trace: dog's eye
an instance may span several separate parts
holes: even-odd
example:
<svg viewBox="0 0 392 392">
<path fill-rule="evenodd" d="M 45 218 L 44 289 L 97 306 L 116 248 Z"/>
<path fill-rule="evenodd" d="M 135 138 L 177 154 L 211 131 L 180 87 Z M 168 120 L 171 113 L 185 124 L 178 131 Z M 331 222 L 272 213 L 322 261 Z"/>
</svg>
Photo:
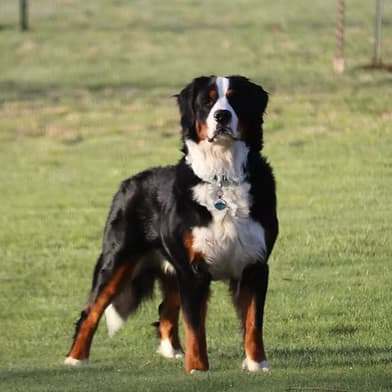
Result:
<svg viewBox="0 0 392 392">
<path fill-rule="evenodd" d="M 211 89 L 208 93 L 208 95 L 204 96 L 203 99 L 203 104 L 207 105 L 211 104 L 216 101 L 217 97 L 217 93 L 216 89 Z"/>
<path fill-rule="evenodd" d="M 205 105 L 212 105 L 215 100 L 208 95 L 202 98 L 202 104 Z"/>
</svg>

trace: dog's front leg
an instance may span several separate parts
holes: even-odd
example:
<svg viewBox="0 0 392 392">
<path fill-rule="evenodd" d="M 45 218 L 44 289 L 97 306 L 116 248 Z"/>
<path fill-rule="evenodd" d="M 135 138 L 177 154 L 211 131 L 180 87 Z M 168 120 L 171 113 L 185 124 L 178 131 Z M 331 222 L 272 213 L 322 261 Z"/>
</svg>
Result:
<svg viewBox="0 0 392 392">
<path fill-rule="evenodd" d="M 183 314 L 186 341 L 185 370 L 188 374 L 194 371 L 207 371 L 209 367 L 206 339 L 205 323 L 209 293 L 210 277 L 208 273 L 202 272 L 186 272 L 188 273 L 178 275 L 181 298 L 181 303 Z"/>
<path fill-rule="evenodd" d="M 268 283 L 268 265 L 265 263 L 257 263 L 244 270 L 240 282 L 236 281 L 231 281 L 231 289 L 234 301 L 237 311 L 242 323 L 244 348 L 245 349 L 246 357 L 243 363 L 243 369 L 250 371 L 269 371 L 270 369 L 266 357 L 263 340 L 263 321 L 264 307 Z"/>
</svg>

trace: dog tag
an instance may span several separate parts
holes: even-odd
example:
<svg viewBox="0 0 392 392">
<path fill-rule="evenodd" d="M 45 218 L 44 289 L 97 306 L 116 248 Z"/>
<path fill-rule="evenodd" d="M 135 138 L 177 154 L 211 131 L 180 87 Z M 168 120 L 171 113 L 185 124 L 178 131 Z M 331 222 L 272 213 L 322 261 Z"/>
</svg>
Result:
<svg viewBox="0 0 392 392">
<path fill-rule="evenodd" d="M 226 208 L 226 203 L 223 199 L 219 198 L 214 202 L 214 207 L 218 210 L 220 211 Z"/>
</svg>

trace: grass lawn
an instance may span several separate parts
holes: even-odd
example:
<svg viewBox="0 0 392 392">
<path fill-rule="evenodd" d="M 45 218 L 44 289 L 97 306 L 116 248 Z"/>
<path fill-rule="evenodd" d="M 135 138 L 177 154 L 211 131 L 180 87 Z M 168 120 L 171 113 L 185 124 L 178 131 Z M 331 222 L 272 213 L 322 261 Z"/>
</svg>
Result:
<svg viewBox="0 0 392 392">
<path fill-rule="evenodd" d="M 392 292 L 391 288 L 392 230 L 392 73 L 362 69 L 371 59 L 375 4 L 365 0 L 346 0 L 346 73 L 335 76 L 331 67 L 335 41 L 336 2 L 323 0 L 273 1 L 241 0 L 232 1 L 58 0 L 30 1 L 30 32 L 20 33 L 17 29 L 17 1 L 1 0 L 0 9 L 0 391 L 285 391 L 338 390 L 371 392 L 392 390 Z M 158 294 L 113 339 L 108 338 L 103 322 L 93 344 L 90 367 L 72 370 L 61 365 L 71 343 L 74 322 L 86 298 L 110 200 L 122 179 L 147 167 L 175 162 L 180 157 L 178 115 L 173 95 L 194 77 L 203 74 L 243 74 L 252 78 L 270 92 L 270 102 L 265 122 L 265 153 L 274 167 L 277 180 L 281 233 L 270 261 L 270 287 L 266 307 L 265 338 L 272 374 L 247 374 L 240 370 L 243 354 L 239 328 L 225 285 L 214 282 L 207 323 L 211 372 L 187 377 L 180 362 L 163 360 L 155 352 L 157 342 L 150 324 L 157 319 Z M 392 5 L 384 1 L 383 57 L 392 64 Z"/>
</svg>

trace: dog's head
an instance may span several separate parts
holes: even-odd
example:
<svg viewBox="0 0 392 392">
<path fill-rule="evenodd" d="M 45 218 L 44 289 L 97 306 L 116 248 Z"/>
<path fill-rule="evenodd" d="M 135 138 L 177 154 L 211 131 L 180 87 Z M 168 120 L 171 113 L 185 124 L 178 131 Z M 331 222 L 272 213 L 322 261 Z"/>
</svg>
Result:
<svg viewBox="0 0 392 392">
<path fill-rule="evenodd" d="M 241 76 L 218 77 L 214 76 L 207 77 L 203 76 L 195 79 L 181 91 L 177 98 L 181 114 L 181 123 L 183 134 L 184 149 L 186 153 L 185 141 L 191 140 L 197 143 L 204 141 L 221 144 L 229 144 L 236 140 L 244 141 L 251 150 L 261 150 L 263 143 L 262 127 L 263 121 L 263 116 L 268 100 L 268 95 L 261 87 L 251 82 L 246 78 Z"/>
</svg>

